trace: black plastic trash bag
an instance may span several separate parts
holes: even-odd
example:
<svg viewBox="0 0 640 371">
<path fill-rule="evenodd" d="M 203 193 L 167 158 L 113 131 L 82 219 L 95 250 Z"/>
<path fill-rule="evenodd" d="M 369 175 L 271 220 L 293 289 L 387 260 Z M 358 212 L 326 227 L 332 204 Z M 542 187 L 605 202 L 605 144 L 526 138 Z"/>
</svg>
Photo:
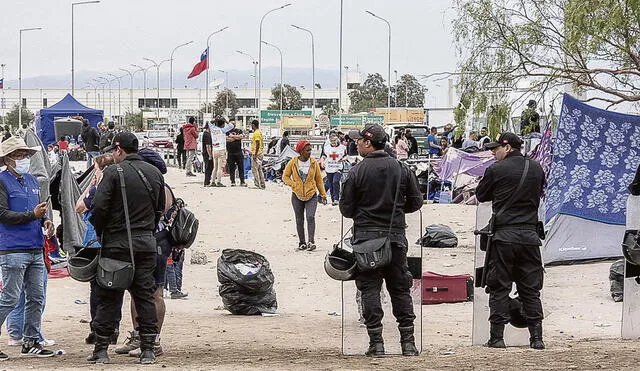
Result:
<svg viewBox="0 0 640 371">
<path fill-rule="evenodd" d="M 273 289 L 274 277 L 269 263 L 265 257 L 254 252 L 238 249 L 225 249 L 218 260 L 217 269 L 218 280 L 220 284 L 219 291 L 224 307 L 233 314 L 240 315 L 259 315 L 263 313 L 275 313 L 277 309 L 276 291 Z"/>
<path fill-rule="evenodd" d="M 611 296 L 615 302 L 619 302 L 623 301 L 624 274 L 625 259 L 621 259 L 614 262 L 611 266 L 609 271 L 610 289 Z"/>
<path fill-rule="evenodd" d="M 458 243 L 458 239 L 453 231 L 449 226 L 440 224 L 433 224 L 426 227 L 426 231 L 425 235 L 421 237 L 422 238 L 415 243 L 425 247 L 450 248 L 456 247 Z"/>
</svg>

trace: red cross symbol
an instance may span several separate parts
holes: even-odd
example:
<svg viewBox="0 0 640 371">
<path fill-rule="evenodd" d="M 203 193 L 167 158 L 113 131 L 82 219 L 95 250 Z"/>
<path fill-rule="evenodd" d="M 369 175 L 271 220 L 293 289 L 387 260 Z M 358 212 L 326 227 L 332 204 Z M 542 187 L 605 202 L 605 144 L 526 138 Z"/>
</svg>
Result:
<svg viewBox="0 0 640 371">
<path fill-rule="evenodd" d="M 329 156 L 333 161 L 336 161 L 339 157 L 339 156 L 336 152 L 332 152 Z"/>
</svg>

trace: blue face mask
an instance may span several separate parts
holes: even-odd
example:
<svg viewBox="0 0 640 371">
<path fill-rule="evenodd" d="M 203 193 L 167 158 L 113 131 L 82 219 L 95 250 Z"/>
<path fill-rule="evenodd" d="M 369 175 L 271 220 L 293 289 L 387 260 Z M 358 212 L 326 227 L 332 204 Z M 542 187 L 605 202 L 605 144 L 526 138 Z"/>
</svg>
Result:
<svg viewBox="0 0 640 371">
<path fill-rule="evenodd" d="M 24 159 L 18 160 L 14 160 L 15 162 L 14 170 L 19 174 L 23 175 L 28 173 L 29 171 L 30 165 L 30 161 L 29 157 Z"/>
</svg>

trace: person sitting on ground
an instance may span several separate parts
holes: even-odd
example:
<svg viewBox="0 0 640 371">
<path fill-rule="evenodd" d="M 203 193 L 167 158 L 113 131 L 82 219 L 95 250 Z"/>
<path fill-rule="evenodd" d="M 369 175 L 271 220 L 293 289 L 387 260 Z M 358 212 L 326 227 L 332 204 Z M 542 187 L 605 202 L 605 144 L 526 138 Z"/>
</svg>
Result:
<svg viewBox="0 0 640 371">
<path fill-rule="evenodd" d="M 67 136 L 61 136 L 57 144 L 60 151 L 63 152 L 67 152 L 69 147 L 69 143 L 66 137 Z"/>
<path fill-rule="evenodd" d="M 315 240 L 315 216 L 318 200 L 318 192 L 320 195 L 320 200 L 323 204 L 327 204 L 327 197 L 322 178 L 321 170 L 318 161 L 311 156 L 312 147 L 309 141 L 305 140 L 300 140 L 296 145 L 296 151 L 300 155 L 291 159 L 286 166 L 282 178 L 283 182 L 292 188 L 291 201 L 296 220 L 296 225 L 299 241 L 298 250 L 305 250 L 312 251 L 316 249 Z M 306 215 L 309 238 L 308 242 L 305 241 L 305 233 L 304 226 L 305 212 Z"/>
</svg>

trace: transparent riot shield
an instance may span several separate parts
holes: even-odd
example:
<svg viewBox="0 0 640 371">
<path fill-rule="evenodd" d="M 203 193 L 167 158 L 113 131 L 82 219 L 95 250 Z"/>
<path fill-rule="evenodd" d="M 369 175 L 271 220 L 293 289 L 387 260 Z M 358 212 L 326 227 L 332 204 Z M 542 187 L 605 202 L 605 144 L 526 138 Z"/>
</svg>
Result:
<svg viewBox="0 0 640 371">
<path fill-rule="evenodd" d="M 369 338 L 361 315 L 360 296 L 354 281 L 343 281 L 342 286 L 342 355 L 364 355 L 369 345 Z M 413 285 L 410 292 L 415 316 L 414 327 L 414 336 L 417 349 L 422 352 L 422 282 L 423 260 L 422 247 L 415 242 L 421 237 L 422 225 L 422 213 L 418 212 L 407 216 L 409 227 L 406 232 L 408 243 L 408 259 L 409 269 L 413 276 Z M 400 338 L 396 320 L 393 314 L 390 296 L 383 281 L 381 292 L 381 302 L 384 313 L 383 322 L 383 335 L 386 355 L 401 355 Z M 350 250 L 349 241 L 351 233 L 347 233 L 347 238 L 343 239 L 343 243 Z M 345 231 L 352 225 L 342 227 Z"/>
<path fill-rule="evenodd" d="M 625 259 L 624 279 L 622 324 L 621 333 L 623 339 L 636 339 L 640 338 L 640 266 L 632 264 Z M 626 219 L 626 231 L 635 231 L 640 230 L 640 196 L 630 195 L 627 200 Z M 633 236 L 629 236 L 625 232 L 625 239 L 629 243 L 633 243 Z"/>
<path fill-rule="evenodd" d="M 474 291 L 473 314 L 472 345 L 483 345 L 488 341 L 490 328 L 489 317 L 489 295 L 484 288 L 479 287 L 482 279 L 482 268 L 484 268 L 485 258 L 485 252 L 481 251 L 479 241 L 480 237 L 476 235 L 475 244 L 475 271 L 474 280 L 475 286 Z M 529 344 L 529 333 L 527 328 L 516 328 L 510 325 L 505 326 L 504 338 L 507 346 L 521 346 Z M 491 202 L 478 204 L 476 215 L 476 229 L 479 230 L 487 225 L 492 213 L 492 206 Z M 515 297 L 515 284 L 512 290 L 511 297 Z"/>
</svg>

